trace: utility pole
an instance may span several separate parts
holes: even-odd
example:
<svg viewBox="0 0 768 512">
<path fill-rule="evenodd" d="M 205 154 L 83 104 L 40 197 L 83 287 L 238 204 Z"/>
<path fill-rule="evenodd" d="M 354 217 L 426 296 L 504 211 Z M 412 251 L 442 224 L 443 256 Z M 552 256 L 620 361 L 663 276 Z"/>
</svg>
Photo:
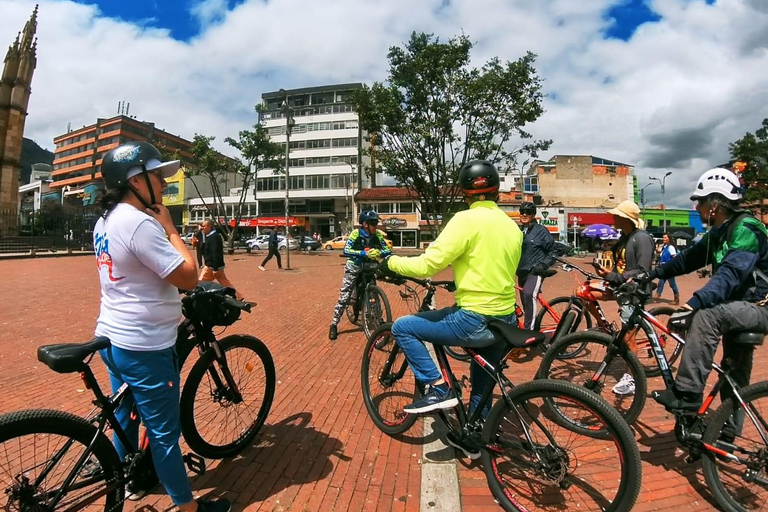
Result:
<svg viewBox="0 0 768 512">
<path fill-rule="evenodd" d="M 662 202 L 661 204 L 663 216 L 662 225 L 662 234 L 667 231 L 666 220 L 665 197 L 665 181 L 668 176 L 672 174 L 672 171 L 668 171 L 661 179 L 654 177 L 650 177 L 651 180 L 659 181 L 661 187 L 662 197 Z"/>
<path fill-rule="evenodd" d="M 283 96 L 283 103 L 282 110 L 286 119 L 286 137 L 285 160 L 285 223 L 286 229 L 285 233 L 286 245 L 286 269 L 291 270 L 290 260 L 289 225 L 289 193 L 290 189 L 289 178 L 290 156 L 290 137 L 294 121 L 292 115 L 292 111 L 288 103 L 288 97 L 287 92 L 283 89 L 279 89 Z"/>
</svg>

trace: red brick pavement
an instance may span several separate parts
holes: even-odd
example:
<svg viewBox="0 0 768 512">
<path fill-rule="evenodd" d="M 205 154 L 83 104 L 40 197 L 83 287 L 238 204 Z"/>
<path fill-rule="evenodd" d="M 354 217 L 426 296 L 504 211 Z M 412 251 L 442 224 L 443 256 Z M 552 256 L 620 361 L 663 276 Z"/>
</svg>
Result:
<svg viewBox="0 0 768 512">
<path fill-rule="evenodd" d="M 227 275 L 247 298 L 259 302 L 255 310 L 227 330 L 227 334 L 247 332 L 264 340 L 275 358 L 278 380 L 275 399 L 267 424 L 253 445 L 235 459 L 211 463 L 205 476 L 192 478 L 198 495 L 225 495 L 235 500 L 239 510 L 260 511 L 418 511 L 419 505 L 422 431 L 419 423 L 403 437 L 394 439 L 381 434 L 368 419 L 360 394 L 359 362 L 365 337 L 342 320 L 340 337 L 334 344 L 326 339 L 333 304 L 337 299 L 343 261 L 334 254 L 292 255 L 292 262 L 298 271 L 257 270 L 262 254 L 228 256 Z M 2 318 L 0 322 L 0 361 L 6 370 L 0 376 L 3 397 L 0 412 L 36 407 L 54 408 L 84 414 L 90 409 L 89 397 L 76 375 L 57 375 L 36 361 L 37 345 L 90 339 L 98 312 L 99 289 L 92 256 L 0 261 Z M 662 408 L 649 400 L 636 429 L 644 464 L 644 488 L 636 510 L 712 510 L 698 466 L 687 466 L 671 432 L 672 421 Z M 490 495 L 481 467 L 462 460 L 459 467 L 463 511 L 499 510 Z M 575 283 L 573 275 L 560 273 L 545 283 L 544 294 L 548 298 L 569 293 Z M 508 373 L 517 383 L 530 379 L 538 364 L 538 357 L 514 367 Z M 171 502 L 159 492 L 139 502 L 143 510 L 167 510 Z M 396 317 L 407 311 L 393 286 L 385 285 Z M 680 280 L 684 296 L 702 283 L 694 276 Z M 753 381 L 768 378 L 768 365 L 758 365 Z M 105 372 L 97 362 L 98 376 L 106 385 Z M 648 388 L 661 387 L 654 378 Z M 442 296 L 439 302 L 447 304 L 451 297 Z"/>
</svg>

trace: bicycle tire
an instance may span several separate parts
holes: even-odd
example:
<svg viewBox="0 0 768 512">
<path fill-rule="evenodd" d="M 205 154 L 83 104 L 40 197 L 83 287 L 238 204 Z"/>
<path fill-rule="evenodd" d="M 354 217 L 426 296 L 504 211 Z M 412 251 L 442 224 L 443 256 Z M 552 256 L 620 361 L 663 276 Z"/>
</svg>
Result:
<svg viewBox="0 0 768 512">
<path fill-rule="evenodd" d="M 520 416 L 515 413 L 506 399 L 500 399 L 493 407 L 482 432 L 482 440 L 487 449 L 481 450 L 482 463 L 490 489 L 497 502 L 507 511 L 550 510 L 554 511 L 592 509 L 597 505 L 599 509 L 614 512 L 630 510 L 637 501 L 641 489 L 642 473 L 640 454 L 631 429 L 616 411 L 603 400 L 585 389 L 564 381 L 541 380 L 525 383 L 510 390 L 507 394 Z M 562 441 L 558 441 L 559 425 L 548 428 L 544 423 L 552 420 L 532 402 L 548 400 L 553 401 L 559 398 L 583 407 L 582 411 L 604 426 L 605 436 L 595 436 L 593 432 L 583 433 L 586 438 L 581 446 L 564 448 L 562 444 L 575 441 L 574 432 L 567 429 Z M 523 421 L 528 425 L 531 439 L 538 449 L 535 454 L 527 437 L 516 433 Z M 573 503 L 581 488 L 585 499 L 594 499 L 598 503 L 583 507 Z M 601 487 L 614 497 L 594 498 Z M 555 466 L 547 473 L 540 461 L 544 454 L 546 463 Z M 616 487 L 614 474 L 618 463 L 619 483 Z M 584 476 L 572 476 L 576 471 L 585 470 Z M 526 455 L 535 462 L 526 463 Z M 506 478 L 508 467 L 512 475 Z"/>
<path fill-rule="evenodd" d="M 349 301 L 345 308 L 345 312 L 347 317 L 350 322 L 354 325 L 361 326 L 360 317 L 360 312 L 361 306 L 358 300 L 358 287 L 356 284 L 351 291 Z M 354 312 L 356 308 L 357 312 Z"/>
<path fill-rule="evenodd" d="M 564 380 L 585 387 L 600 396 L 620 413 L 627 423 L 632 424 L 639 416 L 645 404 L 647 392 L 647 380 L 642 366 L 636 356 L 624 346 L 619 347 L 618 352 L 604 369 L 602 378 L 595 381 L 593 377 L 596 371 L 607 358 L 607 347 L 613 343 L 613 336 L 593 331 L 581 331 L 566 335 L 555 342 L 543 356 L 537 375 L 537 379 L 555 379 Z M 632 395 L 617 395 L 612 392 L 612 388 L 626 372 L 634 378 L 635 390 Z M 582 353 L 576 357 L 564 360 L 557 357 L 558 353 L 571 345 L 584 346 Z M 571 422 L 570 418 L 552 404 L 553 411 L 560 415 L 566 423 Z M 583 430 L 585 427 L 572 423 L 574 428 Z"/>
<path fill-rule="evenodd" d="M 93 425 L 82 418 L 62 411 L 40 409 L 14 412 L 0 416 L 0 485 L 6 492 L 0 494 L 0 501 L 3 510 L 13 510 L 12 501 L 3 501 L 13 495 L 7 491 L 13 487 L 9 479 L 15 476 L 16 470 L 5 471 L 11 467 L 10 455 L 18 452 L 23 454 L 24 460 L 16 461 L 28 469 L 18 468 L 28 478 L 47 461 L 53 456 L 52 452 L 47 458 L 39 460 L 29 460 L 40 454 L 43 448 L 55 451 L 59 449 L 52 440 L 58 436 L 64 441 L 75 441 L 58 462 L 63 469 L 62 480 L 66 477 L 76 461 L 91 444 L 93 448 L 91 457 L 96 459 L 104 477 L 95 482 L 95 488 L 87 487 L 82 490 L 92 490 L 81 498 L 83 506 L 90 510 L 101 508 L 102 504 L 88 503 L 93 498 L 89 495 L 102 492 L 110 485 L 114 485 L 114 489 L 107 491 L 104 497 L 98 500 L 103 503 L 104 510 L 110 512 L 120 512 L 123 506 L 124 496 L 122 465 L 114 447 L 108 438 Z M 45 442 L 35 442 L 31 449 L 24 449 L 21 438 L 38 434 L 46 436 Z M 62 499 L 54 510 L 64 510 L 77 507 L 79 502 L 67 501 L 68 492 Z M 35 502 L 33 506 L 19 507 L 14 510 L 48 510 L 44 503 Z M 46 478 L 56 477 L 58 473 L 55 466 L 49 473 Z M 49 494 L 52 489 L 46 486 L 45 489 Z M 73 483 L 78 483 L 77 476 Z"/>
<path fill-rule="evenodd" d="M 263 383 L 259 382 L 262 391 L 256 400 L 261 401 L 258 410 L 252 420 L 250 413 L 247 418 L 248 423 L 241 429 L 234 431 L 234 439 L 230 440 L 225 436 L 224 442 L 216 444 L 210 435 L 202 436 L 197 425 L 218 427 L 221 433 L 223 421 L 217 421 L 207 416 L 199 417 L 196 396 L 205 376 L 221 375 L 221 370 L 214 351 L 209 350 L 201 356 L 192 368 L 182 391 L 180 406 L 181 412 L 181 430 L 188 445 L 195 452 L 204 458 L 219 459 L 235 455 L 244 449 L 255 437 L 265 422 L 270 410 L 274 396 L 276 380 L 274 363 L 271 355 L 265 344 L 257 338 L 245 335 L 231 335 L 219 341 L 222 353 L 227 356 L 226 361 L 243 397 L 243 402 L 235 403 L 225 395 L 228 390 L 213 389 L 213 404 L 219 408 L 214 408 L 212 415 L 224 410 L 224 419 L 240 420 L 245 414 L 231 414 L 232 409 L 253 400 L 250 394 L 246 394 L 243 377 L 234 375 L 231 350 L 239 348 L 251 352 L 243 368 L 251 375 L 256 365 L 256 359 L 260 363 L 258 379 L 263 378 Z M 235 362 L 239 367 L 240 357 Z"/>
<path fill-rule="evenodd" d="M 418 386 L 403 354 L 391 334 L 392 323 L 386 323 L 377 328 L 369 338 L 363 351 L 361 366 L 361 385 L 364 404 L 369 416 L 378 429 L 389 435 L 401 434 L 412 428 L 419 416 L 402 412 L 402 407 L 414 401 L 418 395 Z M 396 370 L 383 375 L 384 365 L 392 358 L 391 366 Z M 381 393 L 372 389 L 372 381 L 382 386 Z M 383 359 L 382 368 L 378 368 L 378 364 L 371 365 L 375 357 L 377 363 L 379 358 Z M 403 370 L 402 378 L 396 375 Z M 398 388 L 394 389 L 399 384 Z"/>
<path fill-rule="evenodd" d="M 442 345 L 448 355 L 457 361 L 468 362 L 472 360 L 472 356 L 465 351 L 459 346 L 454 346 Z"/>
<path fill-rule="evenodd" d="M 375 285 L 369 285 L 365 290 L 362 308 L 362 324 L 364 333 L 368 338 L 380 326 L 386 323 L 392 322 L 392 315 L 389 301 L 384 291 L 379 287 Z"/>
<path fill-rule="evenodd" d="M 644 368 L 647 377 L 655 377 L 660 375 L 661 371 L 649 343 L 646 341 L 648 336 L 647 329 L 654 329 L 661 343 L 667 358 L 670 369 L 679 357 L 683 349 L 684 345 L 679 343 L 673 338 L 658 330 L 651 324 L 646 322 L 642 322 L 640 330 L 637 335 L 636 342 L 638 346 L 637 354 L 639 360 Z M 648 313 L 660 320 L 662 324 L 668 325 L 668 318 L 665 322 L 663 317 L 670 317 L 677 309 L 667 306 L 652 308 Z M 683 334 L 676 332 L 684 338 Z"/>
<path fill-rule="evenodd" d="M 577 331 L 582 320 L 585 316 L 589 319 L 589 314 L 583 309 L 578 310 L 574 309 L 570 309 L 562 317 L 545 351 L 549 349 L 556 341 L 566 335 Z M 570 349 L 561 351 L 557 356 L 558 359 L 570 359 L 575 357 L 581 353 L 584 349 L 585 345 L 579 345 L 573 344 Z"/>
<path fill-rule="evenodd" d="M 722 509 L 727 512 L 745 512 L 756 508 L 747 508 L 740 503 L 728 492 L 718 469 L 718 464 L 722 462 L 715 454 L 708 450 L 703 450 L 702 463 L 703 473 L 708 486 L 713 496 Z M 706 421 L 706 429 L 702 439 L 703 443 L 717 447 L 720 434 L 726 422 L 736 410 L 732 398 L 728 398 L 721 405 Z M 758 458 L 752 463 L 760 463 L 759 470 L 764 472 L 768 447 L 757 435 L 755 427 L 747 416 L 744 420 L 744 427 L 732 444 L 742 449 L 748 441 L 749 434 L 755 433 L 757 440 L 757 448 L 750 448 L 749 452 L 762 451 L 757 454 Z M 759 408 L 754 403 L 760 398 L 768 398 L 768 381 L 763 381 L 740 389 L 739 392 L 746 405 L 755 411 Z M 727 465 L 728 470 L 725 476 L 736 480 L 743 499 L 747 499 L 745 495 L 746 489 L 750 483 L 737 468 L 736 464 L 732 462 Z M 768 492 L 763 492 L 762 496 L 748 499 L 753 505 L 758 499 L 761 506 L 768 500 Z M 760 414 L 763 421 L 762 428 L 767 427 L 765 422 L 767 410 L 763 410 Z M 745 457 L 745 453 L 734 452 L 741 457 Z M 761 488 L 765 491 L 764 485 L 756 484 Z M 764 405 L 768 409 L 768 402 Z"/>
</svg>

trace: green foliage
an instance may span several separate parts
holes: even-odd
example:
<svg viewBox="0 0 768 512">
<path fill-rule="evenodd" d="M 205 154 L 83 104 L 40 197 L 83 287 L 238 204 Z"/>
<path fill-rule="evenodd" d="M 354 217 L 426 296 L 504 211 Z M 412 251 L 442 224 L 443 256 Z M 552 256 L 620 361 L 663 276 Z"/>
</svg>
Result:
<svg viewBox="0 0 768 512">
<path fill-rule="evenodd" d="M 742 175 L 747 188 L 744 197 L 746 201 L 754 201 L 768 198 L 768 117 L 762 121 L 762 126 L 753 133 L 747 133 L 740 139 L 730 144 L 729 148 L 733 159 L 747 164 Z"/>
<path fill-rule="evenodd" d="M 355 92 L 352 97 L 362 128 L 371 133 L 372 145 L 366 151 L 374 164 L 368 172 L 373 174 L 379 166 L 402 185 L 412 188 L 418 194 L 423 210 L 440 215 L 445 219 L 461 207 L 460 192 L 454 185 L 462 164 L 473 159 L 486 159 L 496 164 L 501 172 L 516 168 L 519 155 L 538 156 L 538 152 L 547 149 L 552 141 L 536 141 L 523 127 L 539 118 L 543 112 L 541 82 L 533 66 L 535 55 L 530 52 L 514 62 L 503 62 L 494 57 L 478 69 L 470 65 L 471 40 L 464 35 L 442 43 L 431 34 L 414 33 L 404 47 L 391 47 L 388 56 L 390 65 L 388 83 L 374 83 Z"/>
</svg>

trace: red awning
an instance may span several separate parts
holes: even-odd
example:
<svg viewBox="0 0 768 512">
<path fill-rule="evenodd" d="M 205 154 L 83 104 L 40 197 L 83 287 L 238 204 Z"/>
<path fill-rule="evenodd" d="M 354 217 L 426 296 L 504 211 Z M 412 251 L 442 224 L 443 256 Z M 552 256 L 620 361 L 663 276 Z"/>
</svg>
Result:
<svg viewBox="0 0 768 512">
<path fill-rule="evenodd" d="M 580 226 L 586 226 L 594 224 L 602 224 L 613 225 L 613 215 L 606 213 L 568 213 L 568 227 L 572 229 L 574 224 L 574 218 L 577 219 L 577 224 Z"/>
<path fill-rule="evenodd" d="M 285 217 L 258 217 L 260 218 L 240 219 L 239 227 L 269 227 L 286 226 Z M 288 220 L 290 226 L 303 226 L 305 223 L 304 218 L 289 217 Z M 235 220 L 231 218 L 230 222 L 230 226 L 234 228 Z M 223 222 L 222 218 L 219 222 Z"/>
</svg>

